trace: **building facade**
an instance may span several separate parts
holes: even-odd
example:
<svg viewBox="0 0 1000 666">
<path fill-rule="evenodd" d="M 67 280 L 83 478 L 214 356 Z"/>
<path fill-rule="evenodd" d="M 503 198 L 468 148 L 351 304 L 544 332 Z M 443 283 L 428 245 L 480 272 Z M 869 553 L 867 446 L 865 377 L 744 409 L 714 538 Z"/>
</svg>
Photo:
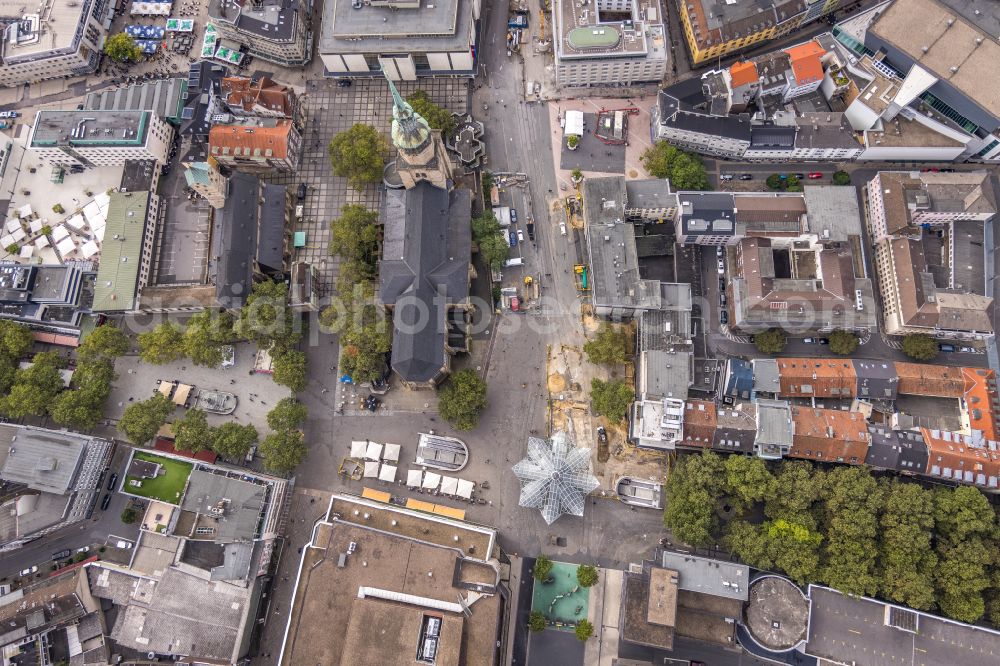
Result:
<svg viewBox="0 0 1000 666">
<path fill-rule="evenodd" d="M 324 3 L 322 25 L 318 46 L 318 53 L 324 64 L 326 76 L 338 78 L 381 78 L 383 69 L 391 80 L 416 80 L 423 77 L 475 77 L 481 7 L 481 0 L 449 0 L 445 2 L 418 2 L 414 0 L 373 0 L 361 4 L 351 0 L 330 0 Z"/>
<path fill-rule="evenodd" d="M 643 82 L 660 82 L 667 71 L 669 46 L 659 0 L 595 0 L 591 7 L 585 7 L 572 0 L 559 0 L 553 4 L 553 33 L 557 83 L 559 87 L 625 86 Z"/>
<path fill-rule="evenodd" d="M 209 4 L 209 17 L 221 37 L 241 44 L 249 55 L 284 66 L 300 66 L 310 62 L 312 54 L 312 0 L 211 0 Z"/>
<path fill-rule="evenodd" d="M 42 4 L 44 11 L 12 15 L 4 10 L 3 30 L 0 40 L 0 86 L 12 87 L 49 79 L 86 75 L 95 72 L 101 57 L 101 49 L 110 21 L 108 0 L 84 0 L 80 2 Z M 22 11 L 29 10 L 27 4 Z"/>
<path fill-rule="evenodd" d="M 118 166 L 130 160 L 153 160 L 162 165 L 167 162 L 174 130 L 167 122 L 151 111 L 54 110 L 37 112 L 26 147 L 41 160 L 53 166 L 84 167 Z"/>
<path fill-rule="evenodd" d="M 266 172 L 271 171 L 290 172 L 296 169 L 301 158 L 302 139 L 299 131 L 290 119 L 250 118 L 239 119 L 227 118 L 228 122 L 215 124 L 209 132 L 209 156 L 215 159 L 219 165 L 249 172 Z"/>
</svg>

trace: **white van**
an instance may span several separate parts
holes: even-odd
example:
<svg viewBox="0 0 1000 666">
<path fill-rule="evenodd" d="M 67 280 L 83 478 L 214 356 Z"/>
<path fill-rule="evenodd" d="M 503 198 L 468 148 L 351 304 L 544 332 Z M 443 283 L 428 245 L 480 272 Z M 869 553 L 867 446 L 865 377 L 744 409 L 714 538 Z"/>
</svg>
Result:
<svg viewBox="0 0 1000 666">
<path fill-rule="evenodd" d="M 523 265 L 523 258 L 519 257 L 509 259 L 504 263 L 505 267 L 510 267 L 519 266 Z"/>
</svg>

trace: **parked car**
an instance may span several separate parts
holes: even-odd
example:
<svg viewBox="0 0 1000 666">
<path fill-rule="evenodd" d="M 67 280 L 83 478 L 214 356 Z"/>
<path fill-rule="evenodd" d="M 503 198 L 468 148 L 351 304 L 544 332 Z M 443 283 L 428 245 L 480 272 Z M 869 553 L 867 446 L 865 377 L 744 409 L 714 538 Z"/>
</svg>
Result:
<svg viewBox="0 0 1000 666">
<path fill-rule="evenodd" d="M 721 259 L 723 256 L 723 250 L 721 246 L 716 246 L 716 253 L 717 257 Z"/>
<path fill-rule="evenodd" d="M 116 543 L 116 547 L 120 549 L 132 549 L 134 545 L 133 543 L 128 541 L 122 540 L 118 540 Z"/>
<path fill-rule="evenodd" d="M 302 202 L 306 197 L 308 189 L 306 183 L 299 183 L 297 190 L 297 199 Z"/>
<path fill-rule="evenodd" d="M 524 242 L 524 236 L 523 231 L 519 229 L 517 232 L 518 241 L 522 243 Z"/>
<path fill-rule="evenodd" d="M 726 182 L 734 180 L 734 175 L 732 174 L 721 174 L 720 176 L 720 180 L 722 181 L 726 181 Z"/>
<path fill-rule="evenodd" d="M 2 111 L 0 114 L 0 118 L 17 118 L 20 114 L 15 111 Z"/>
<path fill-rule="evenodd" d="M 54 560 L 58 560 L 67 558 L 72 555 L 72 551 L 69 549 L 63 549 L 52 554 L 51 559 Z"/>
<path fill-rule="evenodd" d="M 513 313 L 519 311 L 519 300 L 517 296 L 512 296 L 510 300 L 510 308 Z"/>
<path fill-rule="evenodd" d="M 753 175 L 749 173 L 742 173 L 744 174 L 740 174 L 739 179 L 744 181 L 748 181 L 753 180 Z"/>
<path fill-rule="evenodd" d="M 337 81 L 338 88 L 339 87 L 344 88 L 351 87 L 352 85 L 352 81 L 347 79 L 341 79 Z"/>
<path fill-rule="evenodd" d="M 793 174 L 797 179 L 802 180 L 806 179 L 806 175 L 803 173 L 796 173 L 794 174 Z"/>
<path fill-rule="evenodd" d="M 822 179 L 824 175 L 820 172 L 811 172 L 807 175 L 809 179 Z"/>
<path fill-rule="evenodd" d="M 19 572 L 19 576 L 27 576 L 35 573 L 39 570 L 37 565 L 32 566 L 24 569 Z"/>
<path fill-rule="evenodd" d="M 726 283 L 725 278 L 720 277 L 719 280 L 719 287 L 720 291 L 725 291 L 726 287 Z"/>
<path fill-rule="evenodd" d="M 90 550 L 90 546 L 84 546 L 75 550 L 78 553 L 88 553 Z"/>
<path fill-rule="evenodd" d="M 109 493 L 104 496 L 101 503 L 101 511 L 107 510 L 111 500 L 111 494 Z"/>
<path fill-rule="evenodd" d="M 725 292 L 721 292 L 723 293 L 720 293 L 720 305 L 721 307 L 725 307 L 727 303 L 726 295 Z"/>
<path fill-rule="evenodd" d="M 949 344 L 939 344 L 938 347 L 940 351 L 945 352 L 953 352 L 957 349 L 953 345 Z"/>
<path fill-rule="evenodd" d="M 562 236 L 566 236 L 567 234 L 567 228 L 565 223 L 561 222 L 559 225 L 560 231 Z"/>
<path fill-rule="evenodd" d="M 807 337 L 803 339 L 803 343 L 810 344 L 815 344 L 816 340 L 815 339 L 810 337 Z"/>
<path fill-rule="evenodd" d="M 606 430 L 603 426 L 599 426 L 597 430 L 597 435 L 599 444 L 607 444 L 608 440 Z"/>
<path fill-rule="evenodd" d="M 510 214 L 511 224 L 517 224 L 517 220 L 518 220 L 516 211 L 517 210 L 512 207 L 510 209 Z"/>
<path fill-rule="evenodd" d="M 510 247 L 516 247 L 518 244 L 518 235 L 514 230 L 510 230 L 508 234 Z"/>
<path fill-rule="evenodd" d="M 720 312 L 720 323 L 724 325 L 728 324 L 728 312 L 724 310 Z"/>
<path fill-rule="evenodd" d="M 112 491 L 114 490 L 115 485 L 118 478 L 118 474 L 114 471 L 110 476 L 107 485 L 107 490 Z"/>
<path fill-rule="evenodd" d="M 717 260 L 717 267 L 719 275 L 724 275 L 725 271 L 724 263 L 722 259 Z"/>
<path fill-rule="evenodd" d="M 976 349 L 971 347 L 961 347 L 959 352 L 968 353 L 976 353 Z"/>
<path fill-rule="evenodd" d="M 818 342 L 822 345 L 828 345 L 829 343 L 829 339 L 827 338 L 819 338 Z"/>
</svg>

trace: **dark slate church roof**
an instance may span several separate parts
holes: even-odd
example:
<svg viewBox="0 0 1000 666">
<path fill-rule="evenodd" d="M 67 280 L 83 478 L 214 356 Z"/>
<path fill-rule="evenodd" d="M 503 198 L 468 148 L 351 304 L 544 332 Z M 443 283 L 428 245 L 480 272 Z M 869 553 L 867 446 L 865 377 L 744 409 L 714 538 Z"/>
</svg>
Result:
<svg viewBox="0 0 1000 666">
<path fill-rule="evenodd" d="M 445 191 L 423 180 L 410 190 L 389 190 L 386 195 L 385 220 L 379 293 L 382 303 L 394 306 L 394 331 L 391 363 L 394 370 L 406 381 L 422 383 L 432 380 L 445 365 L 446 319 L 447 305 L 467 300 L 469 289 L 469 268 L 471 249 L 471 193 L 467 190 Z"/>
</svg>

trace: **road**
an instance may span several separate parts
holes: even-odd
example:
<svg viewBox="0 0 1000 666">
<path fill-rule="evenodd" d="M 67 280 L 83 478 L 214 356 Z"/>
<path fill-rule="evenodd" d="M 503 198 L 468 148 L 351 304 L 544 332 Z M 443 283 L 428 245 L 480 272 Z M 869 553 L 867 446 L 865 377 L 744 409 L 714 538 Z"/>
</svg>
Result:
<svg viewBox="0 0 1000 666">
<path fill-rule="evenodd" d="M 96 553 L 96 547 L 106 543 L 110 535 L 134 541 L 139 533 L 139 524 L 126 525 L 120 521 L 120 516 L 129 499 L 125 494 L 114 493 L 107 511 L 102 511 L 99 505 L 106 492 L 107 475 L 105 475 L 92 518 L 73 524 L 30 543 L 19 550 L 4 554 L 0 559 L 0 581 L 14 577 L 21 569 L 38 564 L 40 576 L 50 574 L 51 555 L 64 549 L 74 550 L 84 546 L 91 546 Z M 118 472 L 120 479 L 130 449 L 120 443 L 116 449 L 110 470 Z"/>
</svg>

